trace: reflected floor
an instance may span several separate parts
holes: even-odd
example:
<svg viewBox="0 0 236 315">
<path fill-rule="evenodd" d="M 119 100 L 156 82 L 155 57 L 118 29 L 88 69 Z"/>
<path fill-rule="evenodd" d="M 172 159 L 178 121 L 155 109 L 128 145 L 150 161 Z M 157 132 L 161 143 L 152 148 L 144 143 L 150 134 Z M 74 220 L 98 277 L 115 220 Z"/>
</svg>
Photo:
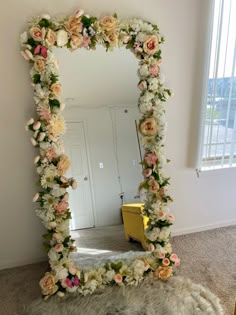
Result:
<svg viewBox="0 0 236 315">
<path fill-rule="evenodd" d="M 124 225 L 116 225 L 114 226 L 109 226 L 87 229 L 71 231 L 72 239 L 76 240 L 76 245 L 78 248 L 78 252 L 73 254 L 73 258 L 76 263 L 81 266 L 86 266 L 97 265 L 102 263 L 110 259 L 113 260 L 118 260 L 120 259 L 125 260 L 131 257 L 146 254 L 142 247 L 140 243 L 135 241 L 126 241 L 124 233 Z"/>
</svg>

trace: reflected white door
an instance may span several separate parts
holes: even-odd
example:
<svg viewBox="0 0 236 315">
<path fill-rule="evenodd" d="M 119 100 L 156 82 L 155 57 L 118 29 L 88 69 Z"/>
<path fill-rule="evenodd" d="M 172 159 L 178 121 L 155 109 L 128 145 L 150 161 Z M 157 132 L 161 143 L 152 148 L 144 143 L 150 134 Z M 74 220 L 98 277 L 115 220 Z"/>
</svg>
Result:
<svg viewBox="0 0 236 315">
<path fill-rule="evenodd" d="M 69 170 L 66 175 L 68 177 L 73 177 L 77 180 L 78 184 L 78 188 L 75 190 L 70 189 L 69 192 L 70 196 L 69 203 L 72 215 L 72 221 L 71 219 L 70 229 L 73 230 L 94 227 L 94 219 L 92 203 L 92 199 L 90 181 L 87 152 L 86 147 L 84 128 L 83 122 L 77 122 L 75 123 L 67 123 L 66 133 L 63 140 L 64 140 L 65 151 L 66 155 L 70 158 L 72 166 Z"/>
</svg>

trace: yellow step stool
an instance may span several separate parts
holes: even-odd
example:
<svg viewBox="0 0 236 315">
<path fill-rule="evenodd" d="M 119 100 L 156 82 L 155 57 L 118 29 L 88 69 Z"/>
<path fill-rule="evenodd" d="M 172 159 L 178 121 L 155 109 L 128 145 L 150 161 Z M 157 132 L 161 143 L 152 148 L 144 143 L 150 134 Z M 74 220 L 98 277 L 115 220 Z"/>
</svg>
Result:
<svg viewBox="0 0 236 315">
<path fill-rule="evenodd" d="M 124 224 L 125 236 L 126 240 L 134 239 L 135 240 L 141 243 L 145 251 L 146 249 L 146 239 L 144 233 L 145 228 L 147 227 L 148 217 L 144 216 L 144 218 L 141 214 L 141 211 L 144 206 L 144 203 L 134 203 L 132 204 L 124 204 L 122 207 L 122 213 Z"/>
</svg>

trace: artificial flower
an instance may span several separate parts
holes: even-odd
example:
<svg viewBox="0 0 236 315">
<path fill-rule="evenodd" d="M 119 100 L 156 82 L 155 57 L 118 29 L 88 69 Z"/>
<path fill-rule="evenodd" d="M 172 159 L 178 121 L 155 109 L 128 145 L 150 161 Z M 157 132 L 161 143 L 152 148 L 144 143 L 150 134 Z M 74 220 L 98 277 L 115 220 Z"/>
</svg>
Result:
<svg viewBox="0 0 236 315">
<path fill-rule="evenodd" d="M 35 41 L 42 41 L 44 40 L 46 31 L 45 28 L 40 29 L 42 28 L 35 26 L 33 27 L 29 30 L 29 32 L 30 34 Z"/>
<path fill-rule="evenodd" d="M 40 280 L 40 283 L 39 283 L 42 290 L 42 294 L 45 295 L 52 295 L 58 290 L 58 286 L 56 284 L 56 280 L 53 274 L 49 272 L 47 272 L 44 277 Z"/>
<path fill-rule="evenodd" d="M 102 30 L 105 31 L 109 32 L 113 32 L 117 26 L 118 21 L 116 20 L 118 19 L 112 16 L 104 16 L 101 20 L 100 18 L 99 24 Z"/>
<path fill-rule="evenodd" d="M 147 37 L 143 44 L 143 48 L 145 52 L 149 55 L 152 55 L 156 53 L 159 48 L 158 41 L 159 43 L 158 37 L 155 35 L 151 35 Z"/>
<path fill-rule="evenodd" d="M 68 34 L 65 30 L 61 29 L 60 30 L 56 32 L 57 40 L 57 44 L 60 48 L 61 47 L 65 46 L 68 42 Z"/>
</svg>

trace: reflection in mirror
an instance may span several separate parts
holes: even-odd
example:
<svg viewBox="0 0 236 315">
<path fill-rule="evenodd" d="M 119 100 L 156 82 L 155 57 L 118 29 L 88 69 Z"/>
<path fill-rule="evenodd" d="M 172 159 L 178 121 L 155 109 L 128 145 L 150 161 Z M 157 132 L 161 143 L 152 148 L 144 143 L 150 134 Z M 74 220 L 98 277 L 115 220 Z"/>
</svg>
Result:
<svg viewBox="0 0 236 315">
<path fill-rule="evenodd" d="M 137 105 L 139 93 L 137 86 L 138 80 L 137 74 L 138 62 L 130 52 L 122 48 L 107 53 L 103 47 L 97 47 L 96 51 L 79 50 L 74 52 L 64 49 L 55 49 L 55 53 L 59 61 L 60 67 L 60 78 L 63 89 L 63 95 L 66 105 L 64 116 L 66 120 L 67 129 L 64 139 L 65 150 L 71 161 L 72 165 L 67 175 L 76 179 L 79 184 L 77 189 L 70 192 L 70 206 L 72 217 L 70 229 L 78 247 L 77 259 L 96 258 L 100 255 L 104 258 L 129 251 L 144 251 L 140 243 L 128 241 L 129 235 L 125 234 L 121 209 L 123 204 L 141 203 L 143 197 L 138 194 L 138 186 L 142 179 L 142 169 L 140 163 L 142 154 L 135 123 L 140 117 Z"/>
</svg>

